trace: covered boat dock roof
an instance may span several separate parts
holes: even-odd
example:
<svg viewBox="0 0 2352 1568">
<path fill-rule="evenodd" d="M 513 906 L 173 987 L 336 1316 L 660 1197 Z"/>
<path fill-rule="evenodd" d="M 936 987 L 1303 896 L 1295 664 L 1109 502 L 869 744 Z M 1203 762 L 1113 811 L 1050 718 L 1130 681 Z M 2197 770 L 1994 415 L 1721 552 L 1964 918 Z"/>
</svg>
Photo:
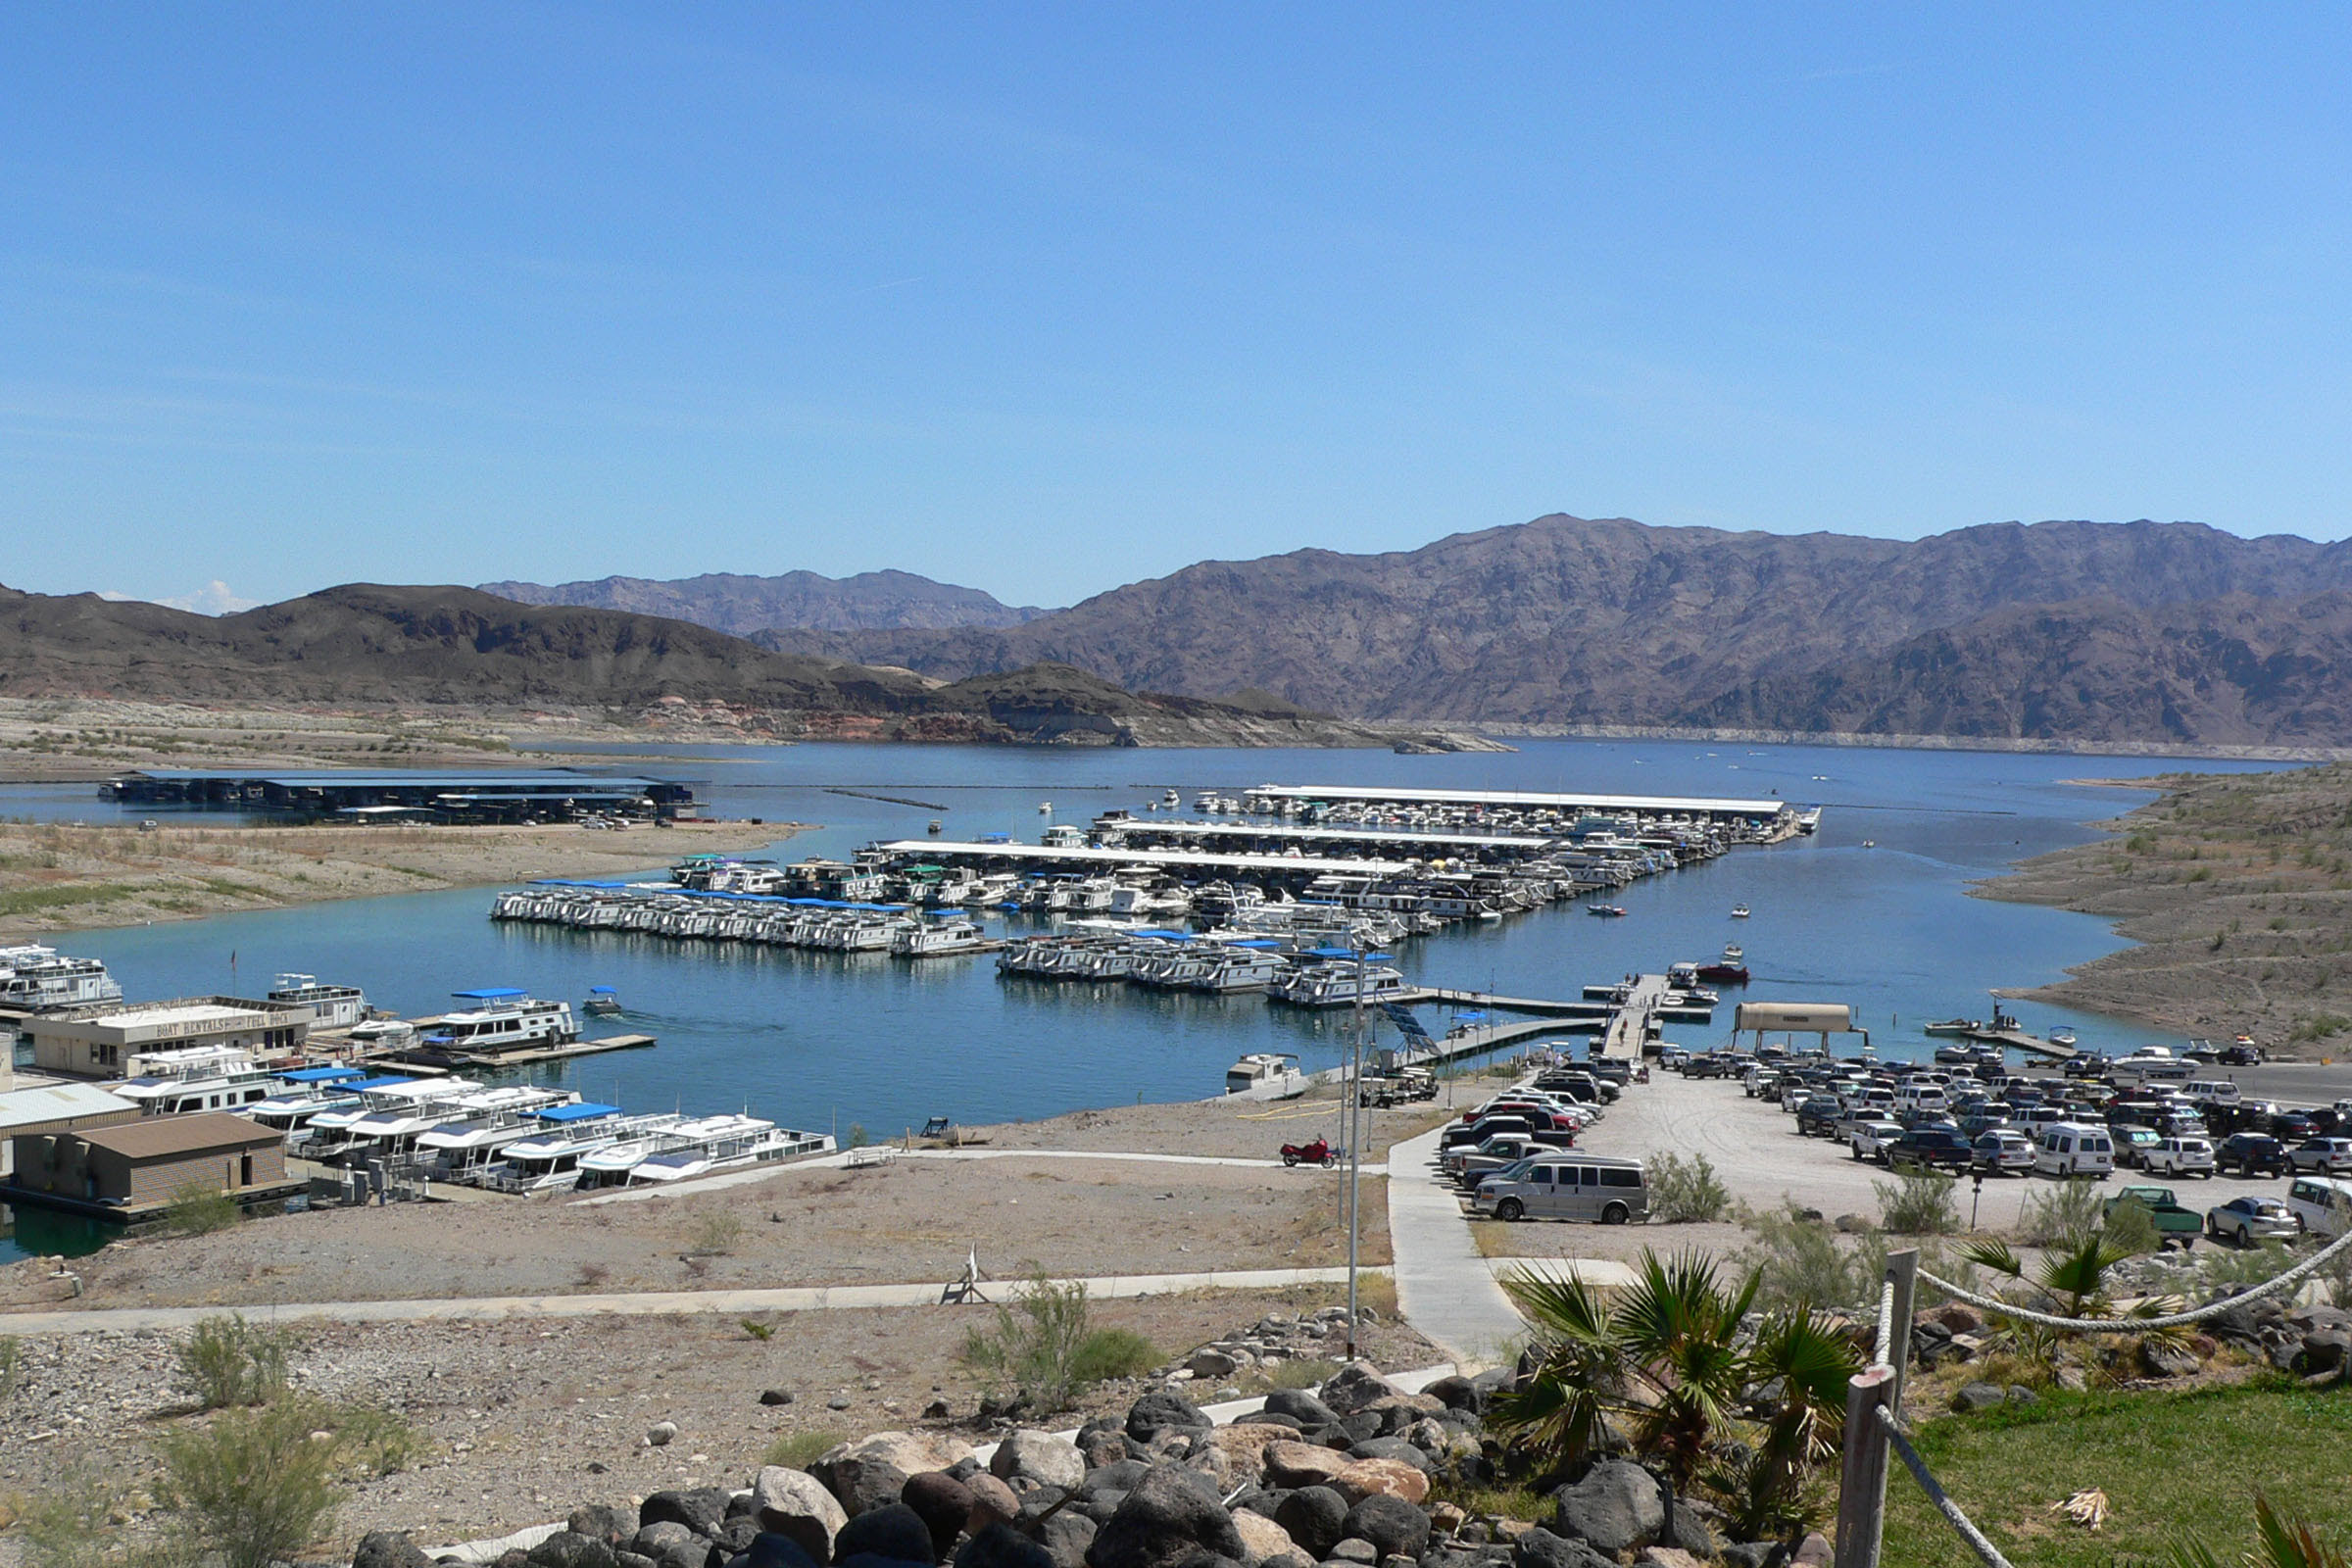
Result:
<svg viewBox="0 0 2352 1568">
<path fill-rule="evenodd" d="M 1729 817 L 1766 821 L 1795 808 L 1779 798 L 1754 799 L 1616 795 L 1592 793 L 1457 790 L 1332 784 L 1307 786 L 1265 784 L 1244 791 L 1245 796 L 1318 802 L 1353 802 L 1405 805 L 1496 807 L 1515 809 Z"/>
<path fill-rule="evenodd" d="M 1405 871 L 1413 862 L 1407 859 L 1348 859 L 1261 855 L 1237 855 L 1181 851 L 1047 846 L 921 839 L 885 842 L 875 847 L 891 857 L 955 861 L 1002 861 L 1052 867 L 1115 869 L 1124 866 L 1150 866 L 1171 870 L 1200 870 L 1223 874 L 1309 876 L 1330 873 L 1356 875 L 1388 875 Z"/>
</svg>

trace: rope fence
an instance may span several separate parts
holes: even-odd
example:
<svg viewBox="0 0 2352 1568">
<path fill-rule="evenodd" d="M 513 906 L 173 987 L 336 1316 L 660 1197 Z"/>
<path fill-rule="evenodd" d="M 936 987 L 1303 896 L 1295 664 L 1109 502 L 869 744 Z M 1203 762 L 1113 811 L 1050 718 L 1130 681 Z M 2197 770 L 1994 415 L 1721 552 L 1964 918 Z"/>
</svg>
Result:
<svg viewBox="0 0 2352 1568">
<path fill-rule="evenodd" d="M 2344 1233 L 2314 1255 L 2264 1282 L 2196 1308 L 2159 1316 L 2097 1319 L 2069 1317 L 2037 1311 L 1964 1288 L 1922 1270 L 1917 1277 L 1961 1301 L 2015 1320 L 2072 1333 L 2146 1333 L 2202 1322 L 2232 1307 L 2271 1296 L 2304 1281 L 2352 1246 L 2352 1227 Z"/>
<path fill-rule="evenodd" d="M 1891 1446 L 1934 1504 L 1969 1547 L 1989 1568 L 2015 1568 L 1949 1496 L 1904 1435 L 1893 1412 L 1882 1405 L 1876 1411 L 1878 1421 Z"/>
</svg>

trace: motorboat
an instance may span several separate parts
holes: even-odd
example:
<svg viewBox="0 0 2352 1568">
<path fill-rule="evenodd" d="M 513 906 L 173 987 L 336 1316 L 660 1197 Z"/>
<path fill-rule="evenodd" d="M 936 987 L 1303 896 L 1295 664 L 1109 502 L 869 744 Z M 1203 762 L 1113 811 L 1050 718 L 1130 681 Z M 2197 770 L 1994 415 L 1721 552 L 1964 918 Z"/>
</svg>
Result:
<svg viewBox="0 0 2352 1568">
<path fill-rule="evenodd" d="M 1750 918 L 1751 913 L 1749 906 L 1744 904 L 1736 904 L 1731 910 L 1731 917 L 1740 919 Z"/>
<path fill-rule="evenodd" d="M 138 1070 L 124 1081 L 107 1086 L 114 1095 L 137 1104 L 144 1115 L 166 1115 L 199 1111 L 239 1110 L 270 1099 L 280 1087 L 277 1075 L 260 1066 L 245 1049 L 227 1046 L 208 1046 L 143 1053 L 131 1058 Z"/>
<path fill-rule="evenodd" d="M 1373 965 L 1360 968 L 1352 958 L 1303 965 L 1273 983 L 1267 991 L 1271 999 L 1298 1005 L 1322 1007 L 1352 1004 L 1360 999 L 1366 1004 L 1397 999 L 1412 989 L 1401 972 L 1387 965 Z"/>
<path fill-rule="evenodd" d="M 1296 1054 L 1256 1053 L 1242 1055 L 1226 1074 L 1226 1094 L 1265 1100 L 1292 1099 L 1303 1094 L 1310 1081 Z"/>
<path fill-rule="evenodd" d="M 1626 916 L 1629 912 L 1624 906 L 1603 904 L 1587 905 L 1587 912 L 1592 916 L 1613 918 Z"/>
<path fill-rule="evenodd" d="M 348 1107 L 356 1100 L 349 1086 L 367 1079 L 365 1070 L 351 1065 L 336 1064 L 301 1068 L 275 1075 L 282 1088 L 262 1100 L 240 1107 L 237 1113 L 287 1136 L 295 1133 L 320 1112 Z"/>
<path fill-rule="evenodd" d="M 663 1134 L 666 1146 L 636 1162 L 626 1178 L 630 1185 L 657 1185 L 760 1164 L 800 1155 L 832 1152 L 835 1146 L 832 1136 L 797 1131 L 746 1114 L 711 1116 L 682 1123 Z"/>
<path fill-rule="evenodd" d="M 579 1031 L 568 1003 L 537 1001 L 518 988 L 488 988 L 452 993 L 457 1000 L 472 1004 L 437 1018 L 417 1020 L 422 1045 L 440 1053 L 482 1054 L 567 1044 L 578 1039 Z"/>
<path fill-rule="evenodd" d="M 61 956 L 56 950 L 36 944 L 0 947 L 0 1007 L 35 1012 L 122 1002 L 124 993 L 101 960 Z"/>
<path fill-rule="evenodd" d="M 581 1010 L 584 1015 L 598 1017 L 618 1017 L 624 1011 L 613 987 L 600 985 L 589 988 L 588 996 L 582 1004 Z"/>
<path fill-rule="evenodd" d="M 686 1118 L 675 1112 L 624 1117 L 617 1106 L 585 1102 L 537 1113 L 547 1130 L 540 1136 L 509 1144 L 502 1159 L 484 1170 L 480 1184 L 501 1191 L 523 1194 L 575 1188 L 579 1183 L 581 1161 L 598 1151 L 677 1125 Z"/>
<path fill-rule="evenodd" d="M 1972 1019 L 1956 1018 L 1928 1023 L 1921 1026 L 1923 1034 L 1933 1037 L 1948 1037 L 1965 1036 L 1979 1031 L 1982 1027 L 1981 1021 Z"/>
</svg>

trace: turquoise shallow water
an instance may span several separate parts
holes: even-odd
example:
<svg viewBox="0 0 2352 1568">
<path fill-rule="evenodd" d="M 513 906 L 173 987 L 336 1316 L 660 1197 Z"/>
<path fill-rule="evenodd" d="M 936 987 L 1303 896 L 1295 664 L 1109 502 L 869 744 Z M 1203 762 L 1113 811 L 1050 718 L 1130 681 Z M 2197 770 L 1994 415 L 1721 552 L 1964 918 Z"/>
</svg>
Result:
<svg viewBox="0 0 2352 1568">
<path fill-rule="evenodd" d="M 1404 944 L 1397 961 L 1416 981 L 1534 996 L 1573 996 L 1581 985 L 1742 944 L 1755 976 L 1746 998 L 1850 1002 L 1887 1050 L 1924 1049 L 1918 1022 L 1984 1009 L 1988 986 L 2033 986 L 2119 945 L 2102 919 L 1966 897 L 1965 886 L 2026 857 L 2095 836 L 2090 825 L 2147 797 L 2068 780 L 2146 776 L 2185 765 L 2164 760 L 1641 742 L 1541 741 L 1512 754 L 1411 758 L 1376 751 L 1038 751 L 894 746 L 681 749 L 658 771 L 703 780 L 715 815 L 823 823 L 777 846 L 779 856 L 843 853 L 876 837 L 919 836 L 935 816 L 955 838 L 1001 830 L 1033 842 L 1041 827 L 1180 791 L 1316 781 L 1762 797 L 1827 806 L 1817 838 L 1734 855 L 1626 889 L 1627 919 L 1602 921 L 1562 906 Z M 1045 1116 L 1089 1104 L 1208 1096 L 1241 1052 L 1296 1051 L 1313 1067 L 1337 1062 L 1347 1019 L 1269 1005 L 1257 997 L 1209 998 L 1000 980 L 988 957 L 923 962 L 493 924 L 486 889 L 351 902 L 55 938 L 67 951 L 104 957 L 134 999 L 265 987 L 279 969 L 364 986 L 373 1002 L 411 1015 L 441 1009 L 456 989 L 508 984 L 577 1002 L 592 984 L 614 985 L 630 1009 L 624 1027 L 659 1035 L 661 1046 L 549 1069 L 546 1077 L 638 1109 L 752 1110 L 795 1126 L 894 1133 L 939 1112 L 969 1122 Z M 0 814 L 109 819 L 120 810 L 81 789 L 0 787 Z M 2029 1030 L 2072 1023 L 2086 1047 L 2126 1046 L 2150 1037 L 2139 1025 L 2024 1004 Z M 1681 1031 L 1688 1044 L 1708 1045 L 1729 1031 L 1728 1004 L 1716 1028 Z M 911 808 L 830 791 L 867 789 L 934 804 Z"/>
</svg>

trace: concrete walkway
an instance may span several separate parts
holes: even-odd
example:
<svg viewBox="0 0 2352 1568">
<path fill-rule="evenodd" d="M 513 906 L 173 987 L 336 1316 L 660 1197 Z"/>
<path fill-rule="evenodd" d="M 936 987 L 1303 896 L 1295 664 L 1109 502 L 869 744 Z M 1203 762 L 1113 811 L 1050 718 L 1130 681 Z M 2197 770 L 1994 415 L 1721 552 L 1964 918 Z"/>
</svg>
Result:
<svg viewBox="0 0 2352 1568">
<path fill-rule="evenodd" d="M 939 1304 L 946 1287 L 938 1282 L 749 1290 L 618 1293 L 462 1298 L 262 1304 L 234 1307 L 96 1308 L 84 1311 L 0 1312 L 0 1331 L 17 1334 L 186 1329 L 205 1318 L 239 1310 L 258 1320 L 278 1321 L 324 1317 L 346 1322 L 503 1319 L 616 1315 L 734 1314 Z M 1346 1281 L 1345 1267 L 1188 1273 L 1055 1281 L 1084 1284 L 1093 1298 L 1114 1298 L 1214 1289 L 1253 1290 Z M 992 1281 L 982 1287 L 993 1300 L 1007 1301 L 1025 1281 Z M 1387 1273 L 1387 1268 L 1366 1267 L 1361 1273 Z"/>
<path fill-rule="evenodd" d="M 1524 1324 L 1477 1250 L 1451 1188 L 1435 1180 L 1432 1171 L 1444 1126 L 1391 1147 L 1388 1164 L 1395 1175 L 1388 1185 L 1390 1232 L 1398 1308 L 1405 1321 L 1470 1372 L 1504 1362 L 1524 1333 Z"/>
</svg>

